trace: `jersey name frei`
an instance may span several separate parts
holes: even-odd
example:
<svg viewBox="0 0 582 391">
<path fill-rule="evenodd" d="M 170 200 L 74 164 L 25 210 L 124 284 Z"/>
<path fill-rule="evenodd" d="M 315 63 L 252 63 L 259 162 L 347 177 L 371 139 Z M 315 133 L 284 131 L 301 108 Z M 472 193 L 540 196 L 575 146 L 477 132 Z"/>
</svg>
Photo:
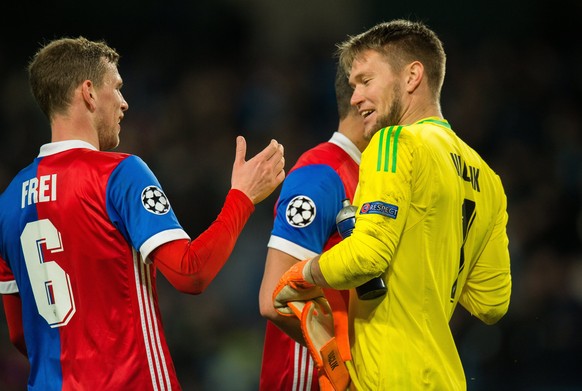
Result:
<svg viewBox="0 0 582 391">
<path fill-rule="evenodd" d="M 299 259 L 307 259 L 321 253 L 339 242 L 341 238 L 337 232 L 335 218 L 342 206 L 342 200 L 346 198 L 353 199 L 358 180 L 359 161 L 361 153 L 346 137 L 335 132 L 330 141 L 318 145 L 303 154 L 289 172 L 284 182 L 275 207 L 275 219 L 268 246 L 289 254 Z M 318 390 L 317 373 L 307 349 L 286 335 L 271 322 L 267 322 L 261 374 L 261 390 L 303 391 Z"/>
<path fill-rule="evenodd" d="M 19 293 L 22 299 L 24 332 L 30 363 L 29 390 L 121 390 L 129 389 L 152 390 L 180 390 L 162 329 L 156 291 L 154 266 L 142 260 L 156 247 L 171 240 L 188 237 L 178 222 L 155 176 L 141 159 L 133 155 L 98 151 L 82 141 L 68 141 L 44 145 L 38 158 L 19 173 L 0 197 L 3 207 L 0 211 L 0 293 Z"/>
</svg>

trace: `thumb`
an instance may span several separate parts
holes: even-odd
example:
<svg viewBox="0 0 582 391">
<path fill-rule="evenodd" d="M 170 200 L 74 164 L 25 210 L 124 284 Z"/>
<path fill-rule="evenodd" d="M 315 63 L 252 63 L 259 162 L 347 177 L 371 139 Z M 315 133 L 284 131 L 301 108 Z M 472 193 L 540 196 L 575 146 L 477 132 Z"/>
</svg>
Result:
<svg viewBox="0 0 582 391">
<path fill-rule="evenodd" d="M 245 161 L 247 147 L 245 138 L 242 136 L 237 136 L 236 141 L 236 149 L 235 160 L 235 164 L 239 165 L 244 163 Z"/>
</svg>

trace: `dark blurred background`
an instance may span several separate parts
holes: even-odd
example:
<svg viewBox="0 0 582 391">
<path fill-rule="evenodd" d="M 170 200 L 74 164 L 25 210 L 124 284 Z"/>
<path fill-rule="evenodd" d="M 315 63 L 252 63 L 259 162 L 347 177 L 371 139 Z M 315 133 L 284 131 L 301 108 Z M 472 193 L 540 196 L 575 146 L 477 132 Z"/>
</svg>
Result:
<svg viewBox="0 0 582 391">
<path fill-rule="evenodd" d="M 509 312 L 496 326 L 484 326 L 459 307 L 451 322 L 465 368 L 469 390 L 582 390 L 582 216 L 582 30 L 578 22 L 582 14 L 582 1 L 418 1 L 408 2 L 330 0 L 266 1 L 218 0 L 203 2 L 141 0 L 88 2 L 66 0 L 39 4 L 28 0 L 0 5 L 0 191 L 14 175 L 37 155 L 39 146 L 50 139 L 49 125 L 34 102 L 28 88 L 25 66 L 40 44 L 57 37 L 83 35 L 92 39 L 104 39 L 121 53 L 120 71 L 125 83 L 123 93 L 130 107 L 122 124 L 122 141 L 117 151 L 139 154 L 158 176 L 184 228 L 195 238 L 217 215 L 228 190 L 237 134 L 246 136 L 251 157 L 274 137 L 285 145 L 288 169 L 303 150 L 329 138 L 337 124 L 333 85 L 335 44 L 382 21 L 402 17 L 425 21 L 443 39 L 449 60 L 442 99 L 443 113 L 457 133 L 475 148 L 503 179 L 508 199 L 510 249 L 512 256 L 513 293 Z M 184 390 L 257 391 L 265 322 L 258 313 L 258 293 L 277 191 L 257 207 L 225 268 L 202 296 L 185 296 L 176 291 L 159 275 L 159 293 L 166 334 Z M 0 391 L 25 390 L 28 364 L 9 342 L 3 311 L 0 311 Z"/>
</svg>

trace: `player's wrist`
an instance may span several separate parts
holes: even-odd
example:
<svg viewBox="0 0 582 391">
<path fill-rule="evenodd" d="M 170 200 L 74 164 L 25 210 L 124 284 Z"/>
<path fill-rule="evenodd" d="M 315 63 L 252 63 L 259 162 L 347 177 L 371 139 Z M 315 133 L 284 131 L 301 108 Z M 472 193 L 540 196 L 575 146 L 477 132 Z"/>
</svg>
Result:
<svg viewBox="0 0 582 391">
<path fill-rule="evenodd" d="M 311 284 L 316 285 L 315 283 L 315 279 L 314 279 L 311 266 L 312 266 L 313 258 L 306 261 L 302 271 L 303 279 L 307 282 Z"/>
<path fill-rule="evenodd" d="M 245 205 L 245 207 L 249 209 L 250 209 L 252 213 L 255 209 L 255 205 L 253 201 L 249 195 L 243 191 L 237 188 L 231 188 L 228 194 L 227 195 L 227 199 L 232 198 L 232 199 Z"/>
</svg>

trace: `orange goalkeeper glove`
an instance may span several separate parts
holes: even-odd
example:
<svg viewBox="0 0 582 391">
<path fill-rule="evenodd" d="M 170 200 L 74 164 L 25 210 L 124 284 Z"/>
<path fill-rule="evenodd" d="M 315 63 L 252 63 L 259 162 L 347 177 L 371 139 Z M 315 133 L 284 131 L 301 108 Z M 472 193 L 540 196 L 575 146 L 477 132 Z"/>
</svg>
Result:
<svg viewBox="0 0 582 391">
<path fill-rule="evenodd" d="M 349 374 L 340 354 L 334 333 L 334 323 L 331 309 L 327 300 L 324 296 L 321 288 L 305 280 L 304 270 L 310 266 L 307 260 L 296 264 L 283 274 L 273 294 L 273 299 L 276 310 L 283 316 L 295 316 L 300 319 L 302 333 L 309 351 L 318 369 L 320 391 L 342 391 L 346 390 L 350 382 Z"/>
<path fill-rule="evenodd" d="M 305 265 L 310 261 L 308 259 L 295 264 L 287 271 L 281 277 L 273 293 L 273 301 L 276 311 L 282 315 L 287 316 L 294 316 L 293 309 L 288 306 L 288 302 L 299 301 L 305 301 L 324 296 L 322 289 L 311 282 L 306 281 L 304 274 Z M 300 314 L 296 316 L 300 319 Z"/>
<path fill-rule="evenodd" d="M 306 344 L 318 368 L 320 391 L 345 391 L 348 387 L 350 383 L 350 377 L 346 366 L 341 357 L 334 332 L 334 323 L 332 315 L 332 311 L 327 300 L 323 297 L 307 301 L 302 311 L 301 322 L 301 327 Z"/>
</svg>

